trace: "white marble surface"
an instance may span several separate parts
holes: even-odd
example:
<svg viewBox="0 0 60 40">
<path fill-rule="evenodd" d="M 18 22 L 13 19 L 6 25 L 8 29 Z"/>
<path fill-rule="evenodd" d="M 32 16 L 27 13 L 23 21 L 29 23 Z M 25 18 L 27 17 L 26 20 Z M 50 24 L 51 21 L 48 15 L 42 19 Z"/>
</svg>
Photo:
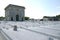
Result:
<svg viewBox="0 0 60 40">
<path fill-rule="evenodd" d="M 15 22 L 9 21 L 5 22 L 4 20 L 4 22 L 2 21 L 0 25 L 3 31 L 10 37 L 14 40 L 49 40 L 50 37 L 54 39 L 55 40 L 60 40 L 60 21 L 57 21 L 53 22 L 55 21 L 49 22 L 50 21 L 46 22 L 48 21 L 44 22 L 30 22 L 28 21 L 24 22 L 26 21 L 22 22 Z M 13 31 L 13 26 L 16 25 L 17 25 L 18 29 L 18 31 Z M 22 27 L 22 28 L 21 29 L 21 27 Z M 37 32 L 39 33 L 36 33 Z"/>
<path fill-rule="evenodd" d="M 2 34 L 1 32 L 0 34 L 0 40 L 6 40 L 6 39 Z"/>
</svg>

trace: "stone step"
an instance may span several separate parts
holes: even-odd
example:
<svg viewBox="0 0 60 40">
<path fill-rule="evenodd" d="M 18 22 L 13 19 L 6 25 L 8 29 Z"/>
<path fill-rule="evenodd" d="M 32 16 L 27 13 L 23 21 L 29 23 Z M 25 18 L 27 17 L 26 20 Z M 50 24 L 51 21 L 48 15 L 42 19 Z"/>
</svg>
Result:
<svg viewBox="0 0 60 40">
<path fill-rule="evenodd" d="M 0 40 L 7 40 L 2 34 L 1 32 L 0 35 Z"/>
</svg>

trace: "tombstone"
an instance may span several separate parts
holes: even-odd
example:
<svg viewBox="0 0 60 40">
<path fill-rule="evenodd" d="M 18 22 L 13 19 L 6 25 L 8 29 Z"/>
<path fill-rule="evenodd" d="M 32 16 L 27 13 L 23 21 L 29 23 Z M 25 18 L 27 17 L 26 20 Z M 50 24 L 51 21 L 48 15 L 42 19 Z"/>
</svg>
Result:
<svg viewBox="0 0 60 40">
<path fill-rule="evenodd" d="M 17 31 L 17 26 L 15 25 L 13 30 L 16 31 Z"/>
<path fill-rule="evenodd" d="M 49 40 L 54 40 L 54 39 L 50 37 Z"/>
<path fill-rule="evenodd" d="M 5 28 L 8 30 L 10 28 Z"/>
<path fill-rule="evenodd" d="M 5 29 L 5 27 L 2 28 Z"/>
</svg>

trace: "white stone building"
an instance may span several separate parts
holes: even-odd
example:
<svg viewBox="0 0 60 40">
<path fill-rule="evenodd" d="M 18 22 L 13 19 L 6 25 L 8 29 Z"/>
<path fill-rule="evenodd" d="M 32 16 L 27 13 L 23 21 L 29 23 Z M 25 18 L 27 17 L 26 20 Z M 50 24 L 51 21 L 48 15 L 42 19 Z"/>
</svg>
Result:
<svg viewBox="0 0 60 40">
<path fill-rule="evenodd" d="M 20 6 L 9 4 L 5 9 L 5 16 L 7 21 L 24 21 L 25 13 L 25 7 L 21 6 Z"/>
</svg>

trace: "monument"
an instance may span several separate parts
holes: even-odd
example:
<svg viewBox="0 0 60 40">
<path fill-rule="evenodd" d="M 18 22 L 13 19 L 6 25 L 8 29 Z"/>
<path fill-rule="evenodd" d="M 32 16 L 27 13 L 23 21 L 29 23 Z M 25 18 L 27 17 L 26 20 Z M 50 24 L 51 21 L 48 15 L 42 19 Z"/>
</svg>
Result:
<svg viewBox="0 0 60 40">
<path fill-rule="evenodd" d="M 16 5 L 10 4 L 5 8 L 5 17 L 6 21 L 24 21 L 25 19 L 24 20 L 25 14 L 25 7 Z"/>
</svg>

